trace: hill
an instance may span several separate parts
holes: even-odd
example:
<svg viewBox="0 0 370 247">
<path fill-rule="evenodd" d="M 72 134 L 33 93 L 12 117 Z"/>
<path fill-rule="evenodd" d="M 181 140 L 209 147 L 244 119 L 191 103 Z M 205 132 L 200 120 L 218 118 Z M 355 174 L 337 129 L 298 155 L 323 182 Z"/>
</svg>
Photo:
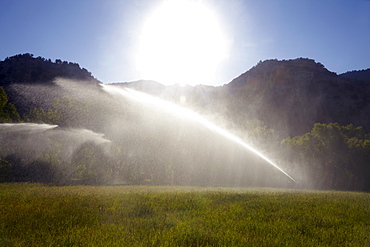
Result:
<svg viewBox="0 0 370 247">
<path fill-rule="evenodd" d="M 50 109 L 54 101 L 54 98 L 59 98 L 67 95 L 60 86 L 57 85 L 55 80 L 59 78 L 82 81 L 88 84 L 97 86 L 100 82 L 92 76 L 92 73 L 81 67 L 77 63 L 73 63 L 56 59 L 54 63 L 50 59 L 46 59 L 42 57 L 34 57 L 33 54 L 25 53 L 6 58 L 4 61 L 0 61 L 0 87 L 4 88 L 9 98 L 9 102 L 15 105 L 21 115 L 27 114 L 34 108 L 39 108 Z"/>
<path fill-rule="evenodd" d="M 353 79 L 361 81 L 368 83 L 370 83 L 370 68 L 368 69 L 360 70 L 350 71 L 339 75 L 346 78 L 348 78 Z"/>
<path fill-rule="evenodd" d="M 22 125 L 22 135 L 17 135 L 17 131 L 7 132 L 9 125 L 0 125 L 1 144 L 7 147 L 0 151 L 0 171 L 6 171 L 8 175 L 0 177 L 0 181 L 22 181 L 66 183 L 111 183 L 116 180 L 129 184 L 157 184 L 219 186 L 290 186 L 292 181 L 251 150 L 224 134 L 205 124 L 207 120 L 237 136 L 255 149 L 278 162 L 278 166 L 299 180 L 301 187 L 319 189 L 370 190 L 368 165 L 370 149 L 369 120 L 369 84 L 363 79 L 354 79 L 328 71 L 323 65 L 311 59 L 277 60 L 268 60 L 261 62 L 226 85 L 218 87 L 199 85 L 194 87 L 177 85 L 165 86 L 153 81 L 140 81 L 102 86 L 89 72 L 74 64 L 58 61 L 54 62 L 24 53 L 0 62 L 1 79 L 0 85 L 5 89 L 2 102 L 13 110 L 4 113 L 13 113 L 16 107 L 21 114 L 21 121 L 52 124 L 48 127 L 36 125 Z M 147 95 L 138 94 L 125 88 L 135 89 L 195 110 L 206 119 L 201 119 L 167 103 L 160 103 Z M 31 135 L 35 129 L 42 133 L 37 135 Z"/>
<path fill-rule="evenodd" d="M 368 166 L 370 149 L 370 121 L 368 117 L 370 113 L 369 99 L 370 95 L 370 84 L 366 79 L 366 71 L 360 73 L 356 72 L 351 73 L 352 76 L 362 75 L 362 79 L 339 75 L 329 71 L 321 64 L 311 59 L 300 58 L 292 60 L 269 60 L 261 62 L 229 83 L 221 87 L 210 87 L 202 86 L 190 87 L 172 86 L 153 91 L 150 86 L 144 89 L 147 92 L 163 98 L 192 108 L 206 116 L 210 117 L 217 125 L 230 129 L 244 140 L 276 160 L 280 160 L 279 164 L 290 172 L 304 188 L 370 190 L 369 177 L 370 171 Z M 143 83 L 139 85 L 136 90 L 143 90 Z M 131 83 L 130 87 L 135 87 L 135 83 Z"/>
<path fill-rule="evenodd" d="M 370 77 L 368 73 L 370 69 L 362 71 L 351 72 L 341 75 L 328 71 L 322 64 L 306 58 L 279 61 L 275 60 L 267 60 L 260 63 L 223 86 L 217 87 L 199 85 L 194 87 L 177 85 L 165 87 L 158 87 L 156 83 L 148 81 L 134 82 L 127 84 L 116 84 L 125 87 L 127 86 L 181 104 L 181 97 L 186 99 L 186 105 L 202 112 L 207 112 L 211 114 L 217 113 L 231 121 L 236 128 L 243 128 L 243 124 L 248 121 L 256 119 L 260 120 L 279 133 L 281 138 L 303 134 L 311 130 L 315 123 L 330 123 L 337 122 L 342 125 L 353 124 L 357 126 L 363 126 L 366 130 L 370 130 L 370 104 L 368 100 L 370 96 Z"/>
<path fill-rule="evenodd" d="M 311 130 L 315 123 L 328 123 L 337 122 L 342 125 L 353 124 L 357 126 L 363 126 L 366 130 L 370 131 L 370 105 L 368 101 L 370 97 L 370 70 L 354 71 L 339 75 L 329 71 L 321 64 L 311 59 L 299 58 L 291 60 L 267 60 L 259 63 L 224 86 L 216 87 L 200 85 L 194 87 L 175 85 L 169 87 L 153 81 L 139 81 L 124 83 L 115 83 L 116 86 L 133 88 L 194 109 L 205 114 L 217 114 L 225 119 L 237 129 L 243 129 L 245 122 L 258 119 L 271 128 L 278 132 L 281 138 L 303 134 Z M 40 57 L 34 58 L 32 54 L 21 54 L 0 61 L 0 86 L 4 87 L 10 102 L 16 106 L 21 115 L 28 114 L 31 109 L 38 108 L 50 109 L 55 98 L 70 96 L 54 79 L 58 78 L 77 80 L 81 84 L 86 83 L 90 86 L 98 86 L 99 82 L 85 69 L 80 68 L 78 64 L 57 60 L 53 62 Z"/>
<path fill-rule="evenodd" d="M 33 54 L 26 53 L 8 57 L 4 61 L 0 61 L 0 86 L 13 83 L 51 83 L 55 78 L 59 77 L 80 80 L 96 80 L 89 71 L 81 67 L 76 63 L 69 62 L 56 59 L 54 63 L 51 60 L 40 57 L 35 58 Z"/>
<path fill-rule="evenodd" d="M 370 83 L 364 83 L 350 79 L 344 76 L 339 76 L 329 71 L 321 64 L 309 59 L 299 59 L 279 61 L 275 60 L 268 60 L 260 63 L 248 71 L 236 78 L 219 90 L 227 90 L 228 96 L 229 109 L 233 109 L 237 118 L 238 112 L 242 112 L 251 117 L 258 118 L 276 130 L 287 136 L 293 136 L 302 134 L 310 130 L 315 122 L 328 123 L 337 122 L 343 125 L 352 123 L 370 129 L 370 105 L 368 101 L 370 94 Z"/>
</svg>

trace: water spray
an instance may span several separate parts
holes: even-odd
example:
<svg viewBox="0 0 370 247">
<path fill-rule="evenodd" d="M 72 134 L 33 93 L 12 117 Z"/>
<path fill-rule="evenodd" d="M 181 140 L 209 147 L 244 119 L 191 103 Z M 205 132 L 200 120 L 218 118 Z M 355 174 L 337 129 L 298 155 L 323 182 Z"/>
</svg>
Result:
<svg viewBox="0 0 370 247">
<path fill-rule="evenodd" d="M 27 123 L 0 123 L 0 134 L 15 134 L 13 133 L 25 135 L 44 133 L 48 133 L 48 137 L 54 137 L 62 135 L 71 138 L 78 138 L 78 142 L 83 142 L 92 141 L 98 144 L 110 143 L 111 141 L 105 138 L 103 134 L 94 132 L 90 130 L 84 129 L 77 129 L 69 128 L 65 129 L 61 128 L 61 130 L 58 125 L 45 124 Z"/>
<path fill-rule="evenodd" d="M 58 125 L 43 124 L 29 123 L 3 123 L 1 124 L 0 125 L 0 133 L 4 132 L 8 133 L 15 132 L 43 132 L 58 127 Z"/>
<path fill-rule="evenodd" d="M 128 88 L 124 88 L 124 89 L 108 85 L 101 85 L 105 91 L 111 94 L 117 94 L 126 97 L 130 98 L 141 103 L 146 103 L 160 108 L 169 111 L 171 114 L 188 119 L 188 120 L 192 120 L 202 125 L 212 131 L 215 132 L 224 137 L 252 152 L 280 171 L 290 179 L 295 182 L 297 181 L 287 173 L 281 168 L 260 152 L 229 132 L 222 128 L 210 122 L 210 121 L 196 113 L 190 110 L 172 103 L 144 93 L 133 90 Z"/>
</svg>

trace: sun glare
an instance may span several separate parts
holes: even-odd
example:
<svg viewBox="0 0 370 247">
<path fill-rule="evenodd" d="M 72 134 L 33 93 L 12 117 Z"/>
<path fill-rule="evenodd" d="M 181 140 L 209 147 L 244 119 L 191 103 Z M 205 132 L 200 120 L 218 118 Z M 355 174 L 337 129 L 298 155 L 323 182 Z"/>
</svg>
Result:
<svg viewBox="0 0 370 247">
<path fill-rule="evenodd" d="M 215 14 L 208 8 L 200 2 L 180 0 L 171 0 L 169 1 L 164 1 L 148 18 L 142 32 L 137 60 L 138 69 L 142 74 L 143 79 L 152 79 L 164 84 L 188 84 L 193 85 L 210 83 L 221 61 L 227 57 L 227 41 L 222 31 Z"/>
</svg>

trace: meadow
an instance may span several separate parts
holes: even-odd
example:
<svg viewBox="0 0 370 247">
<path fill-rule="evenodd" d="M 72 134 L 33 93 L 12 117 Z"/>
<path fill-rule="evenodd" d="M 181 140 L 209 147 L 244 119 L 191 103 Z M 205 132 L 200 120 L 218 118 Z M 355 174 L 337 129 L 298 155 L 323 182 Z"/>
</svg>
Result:
<svg viewBox="0 0 370 247">
<path fill-rule="evenodd" d="M 274 189 L 150 186 L 47 186 L 39 184 L 0 184 L 0 246 L 368 246 L 370 239 L 370 193 L 325 191 L 309 191 Z"/>
</svg>

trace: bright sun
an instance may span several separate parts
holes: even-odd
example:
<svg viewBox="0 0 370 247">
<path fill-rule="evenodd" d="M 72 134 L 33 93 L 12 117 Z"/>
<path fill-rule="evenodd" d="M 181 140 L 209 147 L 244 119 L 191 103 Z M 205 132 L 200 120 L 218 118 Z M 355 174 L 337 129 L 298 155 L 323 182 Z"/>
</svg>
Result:
<svg viewBox="0 0 370 247">
<path fill-rule="evenodd" d="M 137 60 L 138 69 L 142 74 L 143 79 L 151 79 L 167 85 L 177 83 L 194 85 L 211 83 L 220 62 L 227 57 L 227 41 L 213 12 L 200 2 L 181 0 L 167 0 L 160 5 L 147 20 L 142 32 Z"/>
</svg>

